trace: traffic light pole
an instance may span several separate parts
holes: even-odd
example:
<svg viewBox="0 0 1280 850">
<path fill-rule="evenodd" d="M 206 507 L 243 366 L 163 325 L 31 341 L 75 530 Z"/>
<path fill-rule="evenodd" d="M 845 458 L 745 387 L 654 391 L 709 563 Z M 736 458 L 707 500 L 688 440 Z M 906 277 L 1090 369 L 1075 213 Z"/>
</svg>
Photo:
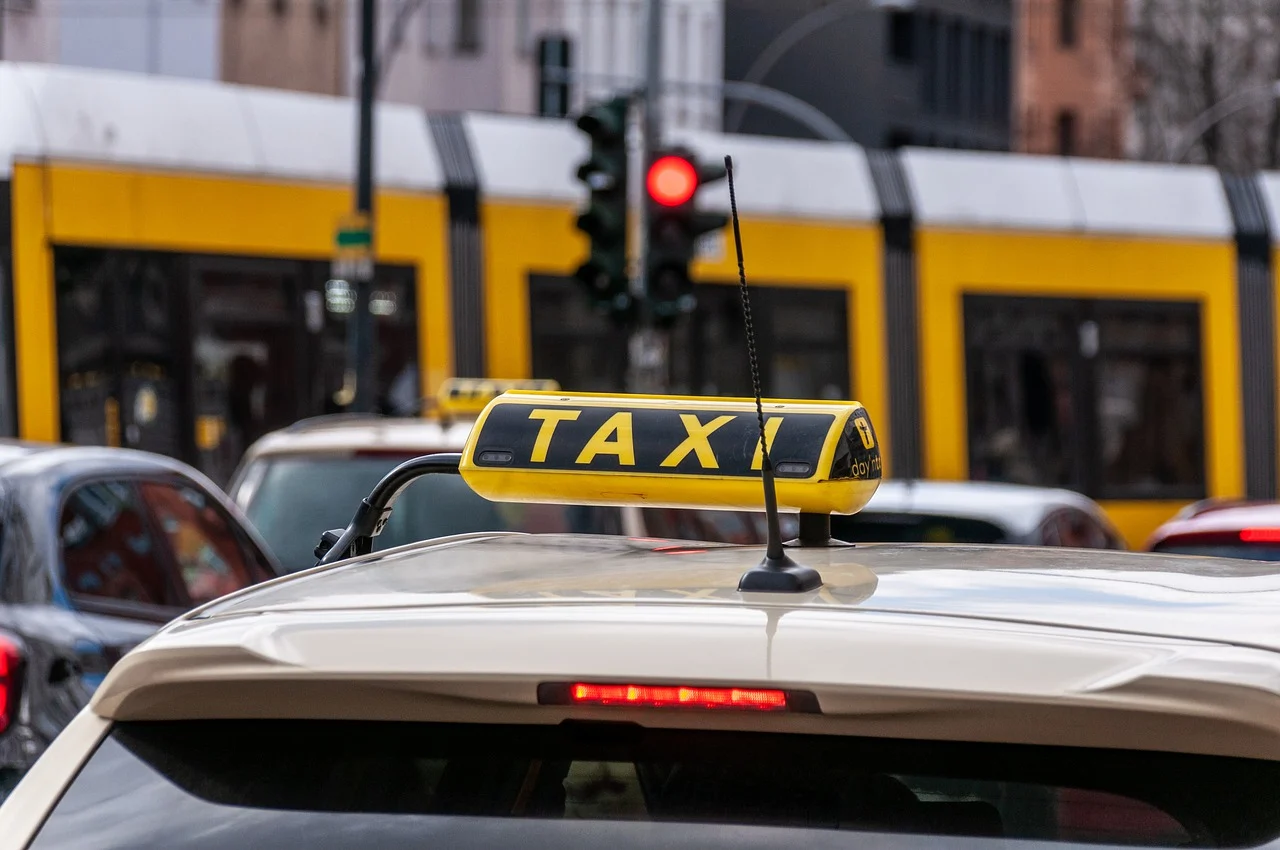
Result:
<svg viewBox="0 0 1280 850">
<path fill-rule="evenodd" d="M 664 0 L 648 0 L 646 75 L 641 126 L 641 152 L 639 206 L 640 235 L 637 246 L 636 276 L 632 282 L 632 291 L 640 306 L 638 325 L 629 339 L 628 391 L 639 393 L 661 393 L 666 390 L 669 373 L 668 359 L 669 347 L 669 334 L 655 327 L 645 291 L 649 273 L 649 247 L 647 243 L 650 227 L 645 178 L 654 151 L 662 145 L 661 109 L 664 9 Z"/>
<path fill-rule="evenodd" d="M 373 212 L 373 114 L 378 72 L 378 58 L 376 54 L 376 0 L 361 0 L 361 67 L 359 98 L 358 155 L 355 194 L 357 217 L 366 220 L 370 233 L 370 249 L 372 253 Z M 355 397 L 351 407 L 352 412 L 369 413 L 374 412 L 377 400 L 374 355 L 376 349 L 375 328 L 371 311 L 372 267 L 371 263 L 362 265 L 352 281 L 355 291 L 355 308 L 348 321 L 348 338 L 350 366 L 355 378 Z"/>
</svg>

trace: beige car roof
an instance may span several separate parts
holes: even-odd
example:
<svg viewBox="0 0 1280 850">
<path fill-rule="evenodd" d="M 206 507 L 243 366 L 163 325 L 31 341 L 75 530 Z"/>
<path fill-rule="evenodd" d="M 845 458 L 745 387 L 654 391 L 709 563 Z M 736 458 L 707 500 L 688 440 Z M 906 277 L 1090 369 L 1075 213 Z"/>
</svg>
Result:
<svg viewBox="0 0 1280 850">
<path fill-rule="evenodd" d="M 556 722 L 567 716 L 630 717 L 652 725 L 687 725 L 1166 750 L 1280 759 L 1280 575 L 1272 565 L 1111 552 L 985 547 L 875 545 L 797 551 L 797 559 L 821 570 L 824 588 L 799 596 L 739 594 L 736 579 L 762 556 L 760 548 L 564 535 L 479 534 L 411 546 L 270 582 L 204 607 L 167 627 L 120 662 L 94 696 L 93 711 L 117 719 L 229 716 Z M 822 714 L 747 716 L 538 705 L 539 683 L 596 681 L 772 687 L 810 691 L 818 698 Z"/>
</svg>

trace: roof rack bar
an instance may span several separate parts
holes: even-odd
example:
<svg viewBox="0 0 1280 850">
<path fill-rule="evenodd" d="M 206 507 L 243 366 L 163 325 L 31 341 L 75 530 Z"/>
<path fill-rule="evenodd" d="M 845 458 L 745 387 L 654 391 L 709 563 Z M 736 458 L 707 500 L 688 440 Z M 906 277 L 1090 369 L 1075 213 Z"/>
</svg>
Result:
<svg viewBox="0 0 1280 850">
<path fill-rule="evenodd" d="M 371 553 L 373 538 L 380 534 L 391 515 L 394 503 L 402 491 L 417 478 L 431 474 L 460 474 L 461 453 L 439 453 L 414 458 L 399 465 L 380 480 L 367 498 L 362 501 L 351 522 L 343 531 L 324 531 L 314 553 L 318 559 L 316 567 Z"/>
</svg>

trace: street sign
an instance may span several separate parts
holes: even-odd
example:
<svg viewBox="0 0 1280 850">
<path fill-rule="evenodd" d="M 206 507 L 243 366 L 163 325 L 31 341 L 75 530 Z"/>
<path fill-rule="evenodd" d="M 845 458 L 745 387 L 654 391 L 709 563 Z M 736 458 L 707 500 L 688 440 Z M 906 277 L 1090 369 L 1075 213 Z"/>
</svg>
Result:
<svg viewBox="0 0 1280 850">
<path fill-rule="evenodd" d="M 331 274 L 334 279 L 353 281 L 372 281 L 374 264 L 372 246 L 372 230 L 368 217 L 361 214 L 346 216 L 338 227 L 335 237 L 335 253 L 331 267 Z"/>
</svg>

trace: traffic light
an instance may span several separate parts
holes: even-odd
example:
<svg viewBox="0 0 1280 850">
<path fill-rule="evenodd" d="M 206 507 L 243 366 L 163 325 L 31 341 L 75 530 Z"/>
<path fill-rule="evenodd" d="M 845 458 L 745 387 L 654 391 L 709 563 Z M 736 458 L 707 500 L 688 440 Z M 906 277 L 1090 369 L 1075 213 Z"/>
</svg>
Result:
<svg viewBox="0 0 1280 850">
<path fill-rule="evenodd" d="M 700 164 L 693 153 L 685 149 L 675 149 L 656 153 L 649 165 L 646 177 L 646 201 L 648 212 L 646 291 L 654 320 L 660 326 L 668 326 L 682 315 L 691 312 L 697 304 L 689 269 L 695 257 L 697 240 L 702 235 L 723 227 L 729 222 L 726 215 L 696 211 L 695 200 L 700 187 L 725 178 L 727 173 L 722 165 Z"/>
<path fill-rule="evenodd" d="M 590 158 L 578 168 L 577 179 L 588 186 L 589 204 L 578 218 L 576 226 L 590 238 L 590 253 L 585 263 L 577 270 L 576 276 L 597 308 L 606 309 L 619 319 L 631 314 L 633 307 L 627 272 L 626 238 L 627 234 L 627 155 L 626 136 L 629 102 L 624 96 L 591 107 L 577 119 L 577 126 L 591 139 Z"/>
</svg>

